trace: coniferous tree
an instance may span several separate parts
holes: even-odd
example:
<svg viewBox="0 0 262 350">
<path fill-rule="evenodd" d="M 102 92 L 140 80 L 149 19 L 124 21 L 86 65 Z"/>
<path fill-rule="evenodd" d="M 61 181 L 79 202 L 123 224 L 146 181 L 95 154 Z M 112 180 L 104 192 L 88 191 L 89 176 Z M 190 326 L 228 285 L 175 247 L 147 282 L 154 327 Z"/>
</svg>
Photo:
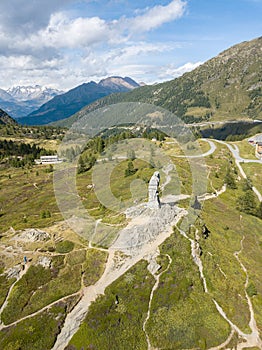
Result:
<svg viewBox="0 0 262 350">
<path fill-rule="evenodd" d="M 251 190 L 246 190 L 243 195 L 239 197 L 237 203 L 237 207 L 239 210 L 248 214 L 255 215 L 256 213 L 256 204 L 254 192 Z"/>
<path fill-rule="evenodd" d="M 227 186 L 231 189 L 236 189 L 237 187 L 234 177 L 231 172 L 229 168 L 228 167 L 227 172 L 225 178 L 225 182 Z"/>
<path fill-rule="evenodd" d="M 257 209 L 256 214 L 256 216 L 260 218 L 261 220 L 262 218 L 262 202 L 260 202 Z"/>
</svg>

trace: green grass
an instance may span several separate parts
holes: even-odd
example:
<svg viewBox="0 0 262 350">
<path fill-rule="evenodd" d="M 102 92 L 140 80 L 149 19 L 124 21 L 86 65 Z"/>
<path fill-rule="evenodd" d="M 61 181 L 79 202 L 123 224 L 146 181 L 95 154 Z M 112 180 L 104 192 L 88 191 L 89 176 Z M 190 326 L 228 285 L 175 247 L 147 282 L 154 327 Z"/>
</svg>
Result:
<svg viewBox="0 0 262 350">
<path fill-rule="evenodd" d="M 11 286 L 15 281 L 15 279 L 14 278 L 10 279 L 8 279 L 6 275 L 1 275 L 0 278 L 0 307 L 1 307 L 5 300 L 8 293 L 9 289 Z"/>
<path fill-rule="evenodd" d="M 247 176 L 248 177 L 250 178 L 254 186 L 262 193 L 262 183 L 261 178 L 262 164 L 254 163 L 241 163 L 241 165 L 245 172 Z"/>
<path fill-rule="evenodd" d="M 145 333 L 141 330 L 145 318 L 148 306 L 150 292 L 154 282 L 152 277 L 147 270 L 147 262 L 141 261 L 131 268 L 128 272 L 113 283 L 105 290 L 105 295 L 98 298 L 90 307 L 86 318 L 79 329 L 70 342 L 72 349 L 89 349 L 106 350 L 110 349 L 115 350 L 123 350 L 130 349 L 143 350 L 147 348 Z M 119 304 L 115 303 L 118 298 Z"/>
<path fill-rule="evenodd" d="M 244 139 L 244 140 L 232 143 L 237 145 L 239 149 L 239 153 L 242 158 L 251 159 L 257 159 L 255 155 L 255 147 L 250 144 L 249 144 L 247 139 Z"/>
<path fill-rule="evenodd" d="M 63 253 L 67 253 L 71 252 L 74 248 L 74 243 L 70 241 L 66 240 L 64 241 L 58 242 L 55 247 L 56 251 L 61 254 Z"/>
<path fill-rule="evenodd" d="M 76 301 L 76 297 L 72 297 L 65 302 L 60 302 L 56 305 L 36 316 L 20 322 L 15 326 L 10 327 L 0 331 L 0 348 L 3 350 L 16 350 L 20 349 L 25 350 L 33 350 L 31 349 L 44 350 L 51 349 L 54 344 L 56 337 L 59 332 L 59 329 L 65 318 L 66 314 L 72 305 L 74 305 Z"/>
<path fill-rule="evenodd" d="M 104 270 L 108 255 L 106 252 L 101 251 L 94 249 L 88 249 L 86 255 L 86 260 L 83 266 L 84 275 L 83 278 L 84 285 L 87 286 L 95 284 L 98 281 L 102 274 Z"/>
<path fill-rule="evenodd" d="M 22 317 L 23 310 L 27 305 L 30 298 L 35 290 L 47 283 L 51 280 L 51 273 L 49 269 L 45 269 L 39 265 L 37 266 L 31 266 L 28 270 L 26 274 L 18 281 L 13 289 L 9 298 L 8 303 L 1 316 L 2 321 L 6 324 L 12 323 L 20 317 Z"/>
<path fill-rule="evenodd" d="M 44 170 L 48 167 L 41 166 L 41 167 L 26 170 L 19 168 L 0 169 L 0 190 L 1 188 L 0 205 L 2 210 L 2 214 L 0 218 L 1 232 L 3 232 L 11 227 L 17 229 L 21 229 L 29 227 L 45 227 L 50 225 L 57 221 L 62 219 L 62 217 L 57 206 L 53 188 L 53 182 L 52 173 L 47 174 Z M 49 210 L 51 214 L 51 218 L 41 218 L 41 212 L 44 210 Z M 35 175 L 37 170 L 40 175 Z M 14 205 L 16 209 L 14 214 Z M 34 186 L 35 183 L 37 187 Z"/>
<path fill-rule="evenodd" d="M 236 178 L 235 170 L 237 173 L 237 170 L 234 164 L 230 163 L 231 158 L 232 160 L 231 154 L 227 147 L 215 142 L 216 148 L 215 152 L 211 155 L 205 158 L 205 162 L 207 167 L 207 171 L 209 174 L 208 189 L 207 187 L 208 192 L 212 193 L 216 190 L 220 190 L 225 182 L 225 177 L 227 169 L 229 167 Z"/>
<path fill-rule="evenodd" d="M 7 305 L 2 314 L 2 319 L 5 324 L 9 324 L 24 316 L 28 315 L 61 298 L 76 292 L 81 288 L 81 265 L 76 265 L 71 267 L 61 262 L 63 261 L 56 260 L 56 264 L 59 263 L 52 269 L 46 269 L 39 265 L 33 266 L 35 265 L 30 266 L 27 272 L 16 284 L 12 291 Z"/>
<path fill-rule="evenodd" d="M 179 349 L 194 348 L 205 349 L 209 347 L 217 345 L 225 340 L 230 331 L 229 326 L 217 312 L 210 296 L 204 293 L 198 270 L 191 258 L 190 243 L 176 231 L 161 246 L 161 253 L 170 255 L 172 262 L 169 269 L 161 276 L 159 286 L 154 295 L 152 302 L 151 316 L 147 325 L 147 330 L 153 347 L 165 349 Z"/>
<path fill-rule="evenodd" d="M 207 240 L 202 239 L 200 244 L 203 250 L 203 260 L 207 281 L 208 287 L 213 296 L 223 308 L 229 318 L 241 329 L 248 332 L 249 312 L 245 298 L 245 275 L 239 264 L 233 254 L 241 249 L 240 240 L 245 236 L 243 253 L 239 257 L 246 267 L 249 275 L 253 282 L 258 292 L 258 296 L 253 297 L 260 307 L 260 311 L 255 306 L 256 312 L 256 316 L 261 324 L 262 308 L 261 300 L 262 288 L 260 279 L 262 265 L 261 254 L 261 236 L 260 232 L 261 220 L 252 216 L 246 214 L 240 213 L 236 210 L 236 198 L 239 192 L 229 191 L 229 190 L 217 199 L 209 201 L 205 205 L 202 214 L 202 218 L 211 232 L 210 236 Z M 221 273 L 221 270 L 225 273 L 226 277 Z M 244 258 L 248 255 L 248 259 Z"/>
</svg>

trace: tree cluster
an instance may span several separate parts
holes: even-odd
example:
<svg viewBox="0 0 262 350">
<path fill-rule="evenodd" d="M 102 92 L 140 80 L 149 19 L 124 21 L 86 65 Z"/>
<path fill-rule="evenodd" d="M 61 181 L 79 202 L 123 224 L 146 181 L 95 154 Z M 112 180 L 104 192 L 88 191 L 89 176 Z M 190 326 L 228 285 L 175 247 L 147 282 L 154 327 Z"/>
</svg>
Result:
<svg viewBox="0 0 262 350">
<path fill-rule="evenodd" d="M 17 142 L 10 140 L 0 140 L 0 160 L 4 160 L 8 164 L 14 167 L 22 167 L 26 165 L 34 165 L 34 159 L 40 158 L 40 156 L 54 154 L 54 152 L 37 146 L 34 143 L 33 145 L 21 142 Z"/>
</svg>

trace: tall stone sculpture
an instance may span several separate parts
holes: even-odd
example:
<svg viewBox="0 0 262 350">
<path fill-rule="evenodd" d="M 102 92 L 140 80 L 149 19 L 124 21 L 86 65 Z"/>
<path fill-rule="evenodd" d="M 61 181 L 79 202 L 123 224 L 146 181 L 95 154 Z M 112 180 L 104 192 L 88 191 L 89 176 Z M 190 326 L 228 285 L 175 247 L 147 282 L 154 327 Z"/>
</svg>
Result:
<svg viewBox="0 0 262 350">
<path fill-rule="evenodd" d="M 159 172 L 156 171 L 152 176 L 149 183 L 148 192 L 148 207 L 153 209 L 157 209 L 160 208 L 160 204 L 158 188 L 160 180 L 160 176 Z"/>
</svg>

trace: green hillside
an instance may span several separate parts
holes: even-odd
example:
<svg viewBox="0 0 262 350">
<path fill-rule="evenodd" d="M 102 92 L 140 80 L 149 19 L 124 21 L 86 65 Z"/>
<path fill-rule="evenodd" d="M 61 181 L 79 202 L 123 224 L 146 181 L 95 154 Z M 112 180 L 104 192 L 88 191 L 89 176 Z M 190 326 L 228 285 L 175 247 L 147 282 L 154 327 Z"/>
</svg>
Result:
<svg viewBox="0 0 262 350">
<path fill-rule="evenodd" d="M 17 122 L 12 118 L 4 111 L 1 108 L 0 111 L 0 125 L 13 125 L 13 126 L 17 125 Z"/>
<path fill-rule="evenodd" d="M 101 99 L 83 109 L 72 117 L 59 122 L 59 125 L 70 126 L 76 120 L 80 118 L 87 113 L 101 107 L 112 104 L 122 102 L 135 102 L 139 101 L 153 104 L 165 108 L 174 113 L 188 123 L 208 121 L 222 121 L 240 119 L 262 119 L 261 104 L 261 61 L 262 37 L 250 41 L 238 44 L 221 53 L 192 71 L 174 80 L 152 86 L 146 86 L 138 88 L 130 92 L 111 95 Z"/>
</svg>

